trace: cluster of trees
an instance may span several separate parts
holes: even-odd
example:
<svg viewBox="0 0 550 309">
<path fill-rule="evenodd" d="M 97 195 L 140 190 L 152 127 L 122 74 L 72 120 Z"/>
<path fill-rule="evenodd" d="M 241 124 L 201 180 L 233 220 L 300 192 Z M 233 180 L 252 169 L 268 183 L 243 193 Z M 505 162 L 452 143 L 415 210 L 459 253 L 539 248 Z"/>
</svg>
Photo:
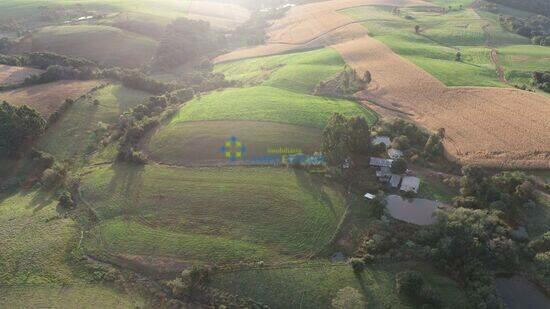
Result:
<svg viewBox="0 0 550 309">
<path fill-rule="evenodd" d="M 413 303 L 420 308 L 443 308 L 443 302 L 441 296 L 430 287 L 425 281 L 420 272 L 416 271 L 404 271 L 397 274 L 395 280 L 396 291 L 400 295 L 408 299 Z"/>
<path fill-rule="evenodd" d="M 339 113 L 334 113 L 323 131 L 323 146 L 322 144 L 323 153 L 329 165 L 338 166 L 342 166 L 345 160 L 349 158 L 353 155 L 365 155 L 369 153 L 371 145 L 370 130 L 369 125 L 363 117 L 354 117 L 347 119 Z"/>
<path fill-rule="evenodd" d="M 547 71 L 543 72 L 534 72 L 533 75 L 533 82 L 535 86 L 544 91 L 550 93 L 550 71 Z"/>
<path fill-rule="evenodd" d="M 29 54 L 19 55 L 8 55 L 0 54 L 0 64 L 16 66 L 27 66 L 45 70 L 50 66 L 55 65 L 67 67 L 81 68 L 88 67 L 95 67 L 98 65 L 89 60 L 83 58 L 66 56 L 48 52 L 34 52 Z"/>
<path fill-rule="evenodd" d="M 155 58 L 153 62 L 153 67 L 159 69 L 164 70 L 176 68 L 191 61 L 195 61 L 221 48 L 225 45 L 225 40 L 224 36 L 213 31 L 210 27 L 209 23 L 202 21 L 195 21 L 184 18 L 178 18 L 168 25 L 158 47 Z"/>
<path fill-rule="evenodd" d="M 534 206 L 536 197 L 533 183 L 523 172 L 504 172 L 491 176 L 482 168 L 467 166 L 463 168 L 463 176 L 460 181 L 460 196 L 456 197 L 454 201 L 456 206 L 474 209 L 491 209 L 500 211 L 510 218 L 514 218 L 520 214 L 522 210 Z"/>
<path fill-rule="evenodd" d="M 160 94 L 176 89 L 177 87 L 176 85 L 169 83 L 165 83 L 149 77 L 145 74 L 138 70 L 134 69 L 125 69 L 117 67 L 101 70 L 98 74 L 98 78 L 105 78 L 115 80 L 121 82 L 125 86 L 135 89 L 141 90 L 149 93 L 156 94 Z"/>
<path fill-rule="evenodd" d="M 0 103 L 0 157 L 15 157 L 23 147 L 34 140 L 41 135 L 42 135 L 46 127 L 46 123 L 38 113 L 34 110 L 25 105 L 20 107 L 14 106 L 6 102 Z"/>
<path fill-rule="evenodd" d="M 372 76 L 369 70 L 367 71 L 360 77 L 356 70 L 351 68 L 346 65 L 343 71 L 330 80 L 320 82 L 314 90 L 313 94 L 315 95 L 333 97 L 346 97 L 366 88 L 372 80 Z"/>
<path fill-rule="evenodd" d="M 522 19 L 514 16 L 503 15 L 499 15 L 499 21 L 502 26 L 509 31 L 531 39 L 533 44 L 544 46 L 550 46 L 550 18 L 540 15 L 532 16 L 526 19 Z"/>
<path fill-rule="evenodd" d="M 109 137 L 109 139 L 104 141 L 104 145 L 115 139 L 120 139 L 117 160 L 127 162 L 142 164 L 146 163 L 147 159 L 145 155 L 138 149 L 138 144 L 142 137 L 149 131 L 158 125 L 162 120 L 168 118 L 178 110 L 166 108 L 170 105 L 187 102 L 193 98 L 194 94 L 193 89 L 182 89 L 161 96 L 151 97 L 149 101 L 145 104 L 141 104 L 135 107 L 128 112 L 120 116 L 115 133 Z"/>
<path fill-rule="evenodd" d="M 430 160 L 443 156 L 443 148 L 442 141 L 445 136 L 445 129 L 440 129 L 435 133 L 429 134 L 419 128 L 415 124 L 399 119 L 395 119 L 390 122 L 381 122 L 375 129 L 378 135 L 387 135 L 393 138 L 391 148 L 402 150 L 404 153 L 411 161 Z"/>
<path fill-rule="evenodd" d="M 550 17 L 550 3 L 546 0 L 487 0 L 490 2 L 522 10 L 524 10 L 543 15 Z"/>
<path fill-rule="evenodd" d="M 513 271 L 519 264 L 519 249 L 515 242 L 509 238 L 510 232 L 509 227 L 498 217 L 499 213 L 491 210 L 458 208 L 452 211 L 438 212 L 439 219 L 437 223 L 418 232 L 416 236 L 417 243 L 428 248 L 427 252 L 435 264 L 451 275 L 463 284 L 471 302 L 473 308 L 500 308 L 500 302 L 495 293 L 493 280 L 489 270 L 500 270 Z"/>
</svg>

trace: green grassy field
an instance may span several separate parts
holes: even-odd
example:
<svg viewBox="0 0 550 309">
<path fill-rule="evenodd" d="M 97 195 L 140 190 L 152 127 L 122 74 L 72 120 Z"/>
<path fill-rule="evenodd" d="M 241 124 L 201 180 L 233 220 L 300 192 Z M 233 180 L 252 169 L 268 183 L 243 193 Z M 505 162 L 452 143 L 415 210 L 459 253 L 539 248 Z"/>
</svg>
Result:
<svg viewBox="0 0 550 309">
<path fill-rule="evenodd" d="M 214 275 L 212 286 L 239 295 L 249 297 L 266 304 L 273 308 L 331 308 L 331 301 L 339 290 L 348 286 L 356 289 L 363 294 L 369 308 L 411 308 L 411 304 L 399 298 L 394 289 L 395 283 L 394 279 L 397 272 L 409 269 L 421 270 L 426 281 L 433 286 L 436 291 L 440 292 L 449 308 L 465 308 L 466 304 L 464 295 L 458 290 L 457 284 L 446 278 L 436 274 L 433 269 L 421 264 L 400 263 L 383 265 L 379 264 L 371 265 L 359 276 L 354 273 L 349 265 L 317 262 L 312 262 L 290 267 L 282 267 L 278 269 L 267 269 L 249 270 L 221 273 Z"/>
<path fill-rule="evenodd" d="M 343 213 L 345 203 L 339 188 L 324 183 L 323 179 L 301 171 L 273 168 L 180 168 L 161 166 L 116 166 L 110 167 L 94 168 L 84 175 L 81 187 L 84 199 L 90 203 L 103 222 L 88 242 L 91 251 L 103 250 L 142 255 L 153 255 L 185 258 L 191 261 L 235 262 L 239 260 L 277 259 L 280 255 L 303 256 L 320 249 L 329 241 Z"/>
<path fill-rule="evenodd" d="M 106 125 L 116 123 L 120 114 L 137 105 L 145 101 L 149 95 L 144 92 L 135 90 L 119 85 L 110 85 L 92 93 L 84 99 L 77 100 L 52 127 L 48 129 L 46 133 L 38 142 L 38 147 L 50 153 L 60 160 L 71 159 L 82 159 L 82 156 L 90 153 L 93 149 L 96 137 L 95 130 L 102 126 L 100 123 Z M 97 106 L 92 103 L 97 99 L 101 103 Z"/>
<path fill-rule="evenodd" d="M 362 108 L 354 102 L 338 99 L 331 99 L 298 93 L 278 88 L 263 86 L 255 86 L 257 87 L 228 89 L 224 91 L 214 92 L 190 102 L 173 118 L 169 125 L 173 125 L 181 122 L 192 121 L 217 120 L 238 120 L 267 121 L 291 124 L 322 129 L 333 113 L 338 112 L 346 116 L 363 116 L 372 124 L 376 118 L 374 113 Z"/>
<path fill-rule="evenodd" d="M 387 45 L 395 52 L 411 61 L 449 86 L 484 86 L 501 87 L 506 86 L 499 81 L 494 66 L 490 60 L 490 50 L 484 47 L 486 39 L 482 28 L 487 22 L 480 18 L 474 11 L 469 9 L 442 14 L 434 12 L 426 12 L 415 8 L 402 9 L 401 16 L 391 15 L 391 7 L 379 6 L 364 6 L 343 11 L 355 19 L 370 19 L 362 24 L 369 30 L 370 35 Z M 495 31 L 493 36 L 497 38 L 504 37 L 509 38 L 509 34 L 503 31 Z M 464 58 L 462 62 L 455 61 L 455 55 L 459 50 Z M 414 28 L 418 23 L 423 31 L 419 34 L 415 34 Z M 405 15 L 413 16 L 413 20 L 405 19 Z M 517 42 L 526 42 L 522 39 L 519 39 L 514 36 Z"/>
<path fill-rule="evenodd" d="M 215 66 L 214 70 L 224 74 L 228 80 L 234 80 L 242 82 L 246 85 L 261 85 L 274 87 L 307 94 L 311 93 L 319 82 L 330 79 L 333 76 L 342 71 L 345 63 L 337 52 L 329 48 L 306 52 L 256 58 L 220 64 Z"/>
<path fill-rule="evenodd" d="M 144 302 L 139 296 L 131 299 L 108 288 L 97 285 L 89 284 L 81 273 L 69 260 L 70 253 L 77 245 L 80 232 L 77 224 L 68 218 L 60 217 L 56 210 L 57 202 L 53 200 L 51 194 L 38 191 L 25 191 L 12 195 L 0 195 L 0 271 L 0 307 L 5 308 L 55 307 L 60 308 L 70 308 L 82 302 L 87 306 L 99 305 L 112 306 L 119 308 L 129 308 Z"/>
<path fill-rule="evenodd" d="M 541 46 L 529 45 L 516 45 L 504 47 L 499 49 L 499 58 L 505 70 L 507 79 L 513 84 L 523 85 L 524 84 L 529 86 L 532 81 L 532 72 L 537 71 L 550 71 L 550 48 Z"/>
<path fill-rule="evenodd" d="M 65 26 L 54 26 L 42 28 L 32 35 L 32 51 L 48 51 L 66 55 L 82 57 L 93 60 L 101 64 L 110 66 L 139 67 L 148 62 L 155 54 L 158 43 L 150 38 L 109 26 L 93 25 L 69 25 Z"/>
<path fill-rule="evenodd" d="M 269 155 L 269 149 L 282 147 L 302 150 L 301 152 L 311 154 L 321 150 L 321 130 L 314 128 L 308 128 L 292 125 L 268 122 L 246 121 L 195 121 L 191 122 L 182 122 L 164 127 L 153 135 L 150 141 L 146 146 L 147 152 L 154 161 L 179 165 L 207 164 L 212 165 L 222 162 L 228 162 L 219 149 L 231 137 L 235 135 L 247 148 L 244 158 L 252 160 Z"/>
</svg>

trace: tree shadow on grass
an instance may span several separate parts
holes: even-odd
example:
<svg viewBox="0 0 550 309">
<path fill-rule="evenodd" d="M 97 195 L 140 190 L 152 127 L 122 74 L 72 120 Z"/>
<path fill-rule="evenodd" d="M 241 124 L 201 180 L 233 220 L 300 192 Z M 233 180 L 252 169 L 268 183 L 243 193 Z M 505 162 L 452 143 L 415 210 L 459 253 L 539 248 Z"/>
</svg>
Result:
<svg viewBox="0 0 550 309">
<path fill-rule="evenodd" d="M 298 169 L 294 169 L 293 171 L 295 175 L 298 182 L 298 185 L 316 199 L 320 200 L 324 205 L 328 206 L 328 207 L 334 216 L 338 215 L 330 198 L 328 194 L 323 190 L 322 183 L 314 178 L 316 177 L 310 175 L 306 172 Z"/>
<path fill-rule="evenodd" d="M 126 219 L 130 218 L 132 214 L 136 214 L 137 207 L 141 196 L 143 185 L 143 174 L 146 168 L 142 165 L 140 165 L 121 163 L 123 164 L 115 164 L 111 167 L 114 171 L 114 175 L 112 178 L 108 187 L 108 196 L 112 198 L 118 194 L 120 198 L 125 200 L 119 205 L 122 216 Z"/>
</svg>

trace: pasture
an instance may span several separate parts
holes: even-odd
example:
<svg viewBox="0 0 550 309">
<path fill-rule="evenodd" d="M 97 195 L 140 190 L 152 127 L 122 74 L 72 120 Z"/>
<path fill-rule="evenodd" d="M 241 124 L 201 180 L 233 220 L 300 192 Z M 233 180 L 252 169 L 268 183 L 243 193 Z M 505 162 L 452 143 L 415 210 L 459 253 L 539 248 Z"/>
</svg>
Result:
<svg viewBox="0 0 550 309">
<path fill-rule="evenodd" d="M 154 133 L 149 142 L 144 146 L 149 157 L 154 161 L 177 165 L 210 165 L 227 164 L 227 159 L 219 149 L 230 137 L 236 136 L 247 148 L 244 158 L 252 160 L 251 164 L 266 156 L 270 156 L 269 149 L 281 147 L 299 149 L 305 153 L 311 154 L 321 150 L 321 129 L 271 122 L 249 121 L 194 121 L 192 122 L 181 122 L 169 125 Z"/>
<path fill-rule="evenodd" d="M 96 80 L 86 81 L 68 80 L 31 86 L 8 91 L 0 92 L 0 101 L 6 101 L 11 104 L 19 106 L 26 105 L 38 111 L 45 120 L 53 113 L 58 110 L 67 98 L 76 99 L 85 94 L 95 87 L 99 86 L 102 82 Z"/>
<path fill-rule="evenodd" d="M 257 86 L 248 88 L 235 88 L 214 92 L 193 100 L 180 110 L 178 114 L 173 118 L 169 125 L 190 121 L 221 120 L 236 120 L 267 121 L 297 125 L 322 129 L 333 113 L 337 112 L 347 116 L 363 116 L 372 124 L 376 119 L 375 113 L 363 108 L 354 102 L 340 99 L 332 99 L 302 94 L 278 88 L 263 86 Z"/>
<path fill-rule="evenodd" d="M 86 305 L 113 306 L 120 308 L 127 307 L 144 303 L 140 296 L 130 298 L 101 285 L 89 283 L 85 274 L 77 269 L 75 263 L 71 259 L 71 251 L 76 248 L 80 233 L 78 225 L 71 219 L 60 216 L 56 210 L 57 202 L 50 193 L 38 191 L 24 191 L 11 195 L 0 195 L 0 248 L 0 286 L 0 307 L 7 308 L 34 307 L 73 307 L 84 301 Z"/>
<path fill-rule="evenodd" d="M 340 55 L 334 50 L 330 48 L 325 48 L 312 51 L 272 56 L 261 57 L 219 64 L 214 67 L 214 72 L 219 72 L 224 74 L 228 80 L 238 81 L 247 86 L 261 85 L 284 89 L 305 94 L 311 94 L 315 87 L 322 81 L 327 80 L 342 71 L 345 64 Z"/>
<path fill-rule="evenodd" d="M 118 116 L 131 108 L 140 104 L 148 98 L 149 94 L 141 91 L 135 90 L 119 85 L 109 85 L 87 95 L 86 97 L 78 99 L 63 115 L 40 139 L 37 144 L 39 148 L 54 155 L 58 160 L 73 159 L 80 159 L 94 150 L 93 146 L 97 141 L 98 135 L 108 125 L 116 123 Z M 95 105 L 94 100 L 98 100 L 99 104 Z"/>
<path fill-rule="evenodd" d="M 128 254 L 142 256 L 157 256 L 183 259 L 190 262 L 226 263 L 239 261 L 278 260 L 308 256 L 325 246 L 336 228 L 344 211 L 345 202 L 341 189 L 319 177 L 306 172 L 275 168 L 187 168 L 150 165 L 140 167 L 120 165 L 91 168 L 84 172 L 81 186 L 83 199 L 93 208 L 102 223 L 93 230 L 86 241 L 87 250 L 95 254 Z"/>
<path fill-rule="evenodd" d="M 356 275 L 348 264 L 333 264 L 318 261 L 316 262 L 307 262 L 294 265 L 285 265 L 255 269 L 220 272 L 214 275 L 212 282 L 212 286 L 234 294 L 252 298 L 273 308 L 330 308 L 332 300 L 340 289 L 347 287 L 355 288 L 363 294 L 369 308 L 410 308 L 412 304 L 399 297 L 395 291 L 395 275 L 400 271 L 414 269 L 422 271 L 426 281 L 433 286 L 436 291 L 441 293 L 449 308 L 462 308 L 466 306 L 464 296 L 456 283 L 438 274 L 431 268 L 423 264 L 405 263 L 369 265 L 363 273 Z"/>
<path fill-rule="evenodd" d="M 66 25 L 62 26 L 52 26 L 42 28 L 32 34 L 32 52 L 45 51 L 52 52 L 64 55 L 74 56 L 86 58 L 97 62 L 102 65 L 127 67 L 136 68 L 146 63 L 148 63 L 155 53 L 158 43 L 150 38 L 109 26 L 93 25 Z"/>
</svg>

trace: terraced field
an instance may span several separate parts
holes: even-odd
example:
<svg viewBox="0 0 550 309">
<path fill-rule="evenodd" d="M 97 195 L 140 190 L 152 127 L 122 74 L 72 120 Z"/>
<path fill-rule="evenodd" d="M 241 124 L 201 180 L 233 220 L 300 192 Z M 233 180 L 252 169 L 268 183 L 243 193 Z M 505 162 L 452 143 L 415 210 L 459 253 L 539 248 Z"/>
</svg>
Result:
<svg viewBox="0 0 550 309">
<path fill-rule="evenodd" d="M 213 262 L 217 263 L 266 260 L 275 261 L 310 255 L 324 246 L 332 235 L 344 211 L 345 201 L 339 188 L 305 172 L 282 169 L 258 168 L 181 168 L 150 165 L 143 167 L 118 165 L 111 167 L 92 168 L 84 176 L 82 184 L 82 196 L 93 208 L 102 222 L 89 236 L 86 241 L 87 251 L 97 255 L 104 254 L 165 257 L 182 259 L 188 262 Z"/>
<path fill-rule="evenodd" d="M 6 101 L 11 104 L 19 106 L 26 105 L 35 109 L 46 119 L 53 113 L 58 110 L 60 106 L 64 103 L 67 98 L 76 99 L 85 94 L 95 87 L 99 86 L 103 82 L 98 80 L 84 81 L 78 81 L 73 80 L 69 81 L 62 81 L 38 85 L 15 89 L 10 91 L 0 92 L 0 101 Z"/>
</svg>

